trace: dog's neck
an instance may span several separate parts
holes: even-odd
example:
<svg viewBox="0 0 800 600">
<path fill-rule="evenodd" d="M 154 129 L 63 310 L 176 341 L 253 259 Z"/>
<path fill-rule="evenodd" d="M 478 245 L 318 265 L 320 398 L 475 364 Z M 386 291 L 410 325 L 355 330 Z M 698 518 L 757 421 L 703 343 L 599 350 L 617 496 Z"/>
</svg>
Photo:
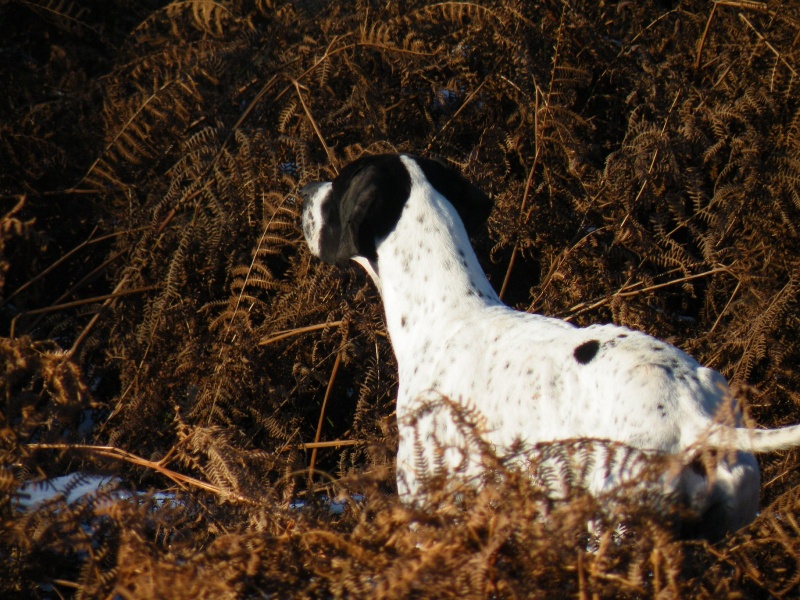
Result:
<svg viewBox="0 0 800 600">
<path fill-rule="evenodd" d="M 404 362 L 414 363 L 434 349 L 430 345 L 446 341 L 447 334 L 453 331 L 453 323 L 488 307 L 502 304 L 486 277 L 471 246 L 463 225 L 454 207 L 429 184 L 416 164 L 409 161 L 412 180 L 411 192 L 396 227 L 377 247 L 377 261 L 373 262 L 363 258 L 357 259 L 373 279 L 381 294 L 384 305 L 388 329 L 401 369 Z"/>
</svg>

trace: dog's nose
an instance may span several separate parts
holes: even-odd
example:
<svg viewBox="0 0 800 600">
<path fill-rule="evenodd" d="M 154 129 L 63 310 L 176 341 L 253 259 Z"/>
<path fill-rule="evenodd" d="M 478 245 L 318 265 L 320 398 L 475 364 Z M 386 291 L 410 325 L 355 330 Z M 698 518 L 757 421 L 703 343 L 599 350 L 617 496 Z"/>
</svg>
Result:
<svg viewBox="0 0 800 600">
<path fill-rule="evenodd" d="M 299 192 L 304 201 L 308 201 L 315 195 L 318 190 L 325 182 L 312 182 L 307 184 L 300 188 Z"/>
</svg>

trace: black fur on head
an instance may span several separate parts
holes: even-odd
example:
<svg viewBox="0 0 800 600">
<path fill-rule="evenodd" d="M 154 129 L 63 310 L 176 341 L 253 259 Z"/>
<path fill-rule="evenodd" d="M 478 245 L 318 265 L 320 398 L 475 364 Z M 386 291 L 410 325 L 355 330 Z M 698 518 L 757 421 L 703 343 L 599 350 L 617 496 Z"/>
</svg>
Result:
<svg viewBox="0 0 800 600">
<path fill-rule="evenodd" d="M 340 264 L 355 256 L 362 256 L 374 262 L 377 258 L 376 244 L 388 235 L 396 226 L 411 190 L 411 178 L 398 153 L 363 157 L 347 165 L 332 183 L 332 187 L 319 208 L 325 225 L 320 232 L 320 257 L 327 262 Z M 486 194 L 466 180 L 462 175 L 442 162 L 413 155 L 405 155 L 414 160 L 420 167 L 429 183 L 452 204 L 460 216 L 469 235 L 473 235 L 488 217 L 493 204 Z M 316 184 L 309 184 L 300 192 L 308 196 Z"/>
</svg>

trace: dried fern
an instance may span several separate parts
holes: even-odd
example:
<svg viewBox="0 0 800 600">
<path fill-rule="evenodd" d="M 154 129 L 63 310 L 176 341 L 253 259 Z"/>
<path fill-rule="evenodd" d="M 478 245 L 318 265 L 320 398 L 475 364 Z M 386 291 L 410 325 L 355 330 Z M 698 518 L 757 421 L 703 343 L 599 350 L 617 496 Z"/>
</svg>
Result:
<svg viewBox="0 0 800 600">
<path fill-rule="evenodd" d="M 762 457 L 764 512 L 756 524 L 713 547 L 676 542 L 668 523 L 669 505 L 644 483 L 600 501 L 585 492 L 593 467 L 648 472 L 649 458 L 600 441 L 566 441 L 498 456 L 482 442 L 475 414 L 455 412 L 460 434 L 483 467 L 482 486 L 445 476 L 446 448 L 420 436 L 417 455 L 431 501 L 424 510 L 399 504 L 394 483 L 396 366 L 376 290 L 357 268 L 334 269 L 309 256 L 300 231 L 299 184 L 333 177 L 343 165 L 365 154 L 406 150 L 437 155 L 451 162 L 492 195 L 495 205 L 488 227 L 473 240 L 483 265 L 509 304 L 583 323 L 614 320 L 670 340 L 741 383 L 751 419 L 764 427 L 799 422 L 797 303 L 800 121 L 796 6 L 774 2 L 597 3 L 589 1 L 393 3 L 171 1 L 159 3 L 32 0 L 1 3 L 0 210 L 0 314 L 4 409 L 0 431 L 0 590 L 8 596 L 156 597 L 168 588 L 178 597 L 547 597 L 554 590 L 578 598 L 764 597 L 797 595 L 799 546 L 794 521 L 798 453 Z M 74 506 L 61 499 L 24 514 L 15 508 L 26 485 L 45 487 L 48 476 L 76 472 L 115 471 L 116 489 L 99 490 Z M 318 448 L 311 482 L 309 443 L 348 443 Z M 340 514 L 330 514 L 330 497 L 350 495 Z M 73 444 L 114 448 L 110 456 L 76 449 Z M 35 449 L 31 444 L 53 442 L 59 449 Z"/>
</svg>

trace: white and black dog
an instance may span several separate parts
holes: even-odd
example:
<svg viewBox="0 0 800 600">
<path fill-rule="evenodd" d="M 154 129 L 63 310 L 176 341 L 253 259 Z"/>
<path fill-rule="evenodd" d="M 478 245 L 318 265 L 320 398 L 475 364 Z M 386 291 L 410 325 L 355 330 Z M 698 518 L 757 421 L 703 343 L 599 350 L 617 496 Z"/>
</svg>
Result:
<svg viewBox="0 0 800 600">
<path fill-rule="evenodd" d="M 467 237 L 489 217 L 491 199 L 456 172 L 440 162 L 408 154 L 367 156 L 347 165 L 333 182 L 311 183 L 302 188 L 304 233 L 311 253 L 329 263 L 342 264 L 352 259 L 368 271 L 382 295 L 388 330 L 399 367 L 397 414 L 399 426 L 398 487 L 402 497 L 413 502 L 418 491 L 419 460 L 415 460 L 415 446 L 434 438 L 456 444 L 458 427 L 443 416 L 423 422 L 413 416 L 423 400 L 436 394 L 472 407 L 483 419 L 485 437 L 501 455 L 519 441 L 527 444 L 579 438 L 608 439 L 635 448 L 679 457 L 701 448 L 721 449 L 710 468 L 688 458 L 679 464 L 680 474 L 664 481 L 667 491 L 676 492 L 700 516 L 691 537 L 718 538 L 753 521 L 758 509 L 760 474 L 754 454 L 800 445 L 800 425 L 772 430 L 753 430 L 742 427 L 737 415 L 733 426 L 721 424 L 716 415 L 732 402 L 726 379 L 676 348 L 643 333 L 608 324 L 579 328 L 561 320 L 515 311 L 502 303 L 485 276 Z M 593 486 L 596 493 L 618 482 L 619 474 L 603 473 Z M 445 456 L 454 470 L 464 456 Z"/>
</svg>

